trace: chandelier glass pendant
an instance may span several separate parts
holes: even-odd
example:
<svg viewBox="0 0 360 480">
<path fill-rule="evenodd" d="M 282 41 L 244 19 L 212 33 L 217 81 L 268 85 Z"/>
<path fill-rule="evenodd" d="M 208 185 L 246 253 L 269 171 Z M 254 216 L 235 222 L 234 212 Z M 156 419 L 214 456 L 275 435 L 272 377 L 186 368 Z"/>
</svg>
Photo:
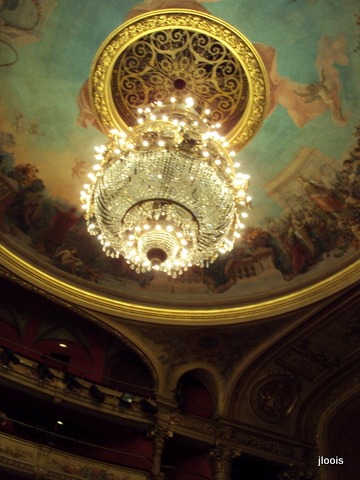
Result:
<svg viewBox="0 0 360 480">
<path fill-rule="evenodd" d="M 89 174 L 91 183 L 84 186 L 81 197 L 86 214 L 88 232 L 98 238 L 106 255 L 114 258 L 122 255 L 133 270 L 138 273 L 153 270 L 159 270 L 175 277 L 193 266 L 206 267 L 216 259 L 218 255 L 232 250 L 236 239 L 244 225 L 241 221 L 246 218 L 251 199 L 247 194 L 248 176 L 237 171 L 239 164 L 233 162 L 234 151 L 227 152 L 228 143 L 218 132 L 219 124 L 211 125 L 207 118 L 208 110 L 198 114 L 191 96 L 179 101 L 172 97 L 168 105 L 159 102 L 138 111 L 138 124 L 127 132 L 112 129 L 107 146 L 96 147 L 94 172 Z"/>
</svg>

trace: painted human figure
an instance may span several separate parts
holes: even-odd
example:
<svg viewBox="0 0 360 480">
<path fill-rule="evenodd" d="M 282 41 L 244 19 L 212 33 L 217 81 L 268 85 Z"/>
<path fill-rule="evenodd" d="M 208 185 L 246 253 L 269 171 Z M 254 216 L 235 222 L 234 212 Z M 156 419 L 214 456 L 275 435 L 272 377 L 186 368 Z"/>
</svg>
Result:
<svg viewBox="0 0 360 480">
<path fill-rule="evenodd" d="M 78 268 L 82 265 L 82 261 L 78 258 L 77 253 L 77 248 L 71 247 L 72 248 L 62 250 L 58 252 L 55 256 L 55 260 L 59 262 L 60 266 L 65 270 L 75 275 L 76 275 Z"/>
<path fill-rule="evenodd" d="M 334 194 L 328 189 L 324 186 L 303 177 L 300 175 L 297 179 L 304 191 L 308 196 L 325 214 L 334 219 L 338 217 L 344 210 L 345 206 L 343 201 L 342 201 Z"/>
<path fill-rule="evenodd" d="M 71 207 L 68 211 L 63 211 L 54 206 L 56 213 L 52 221 L 52 225 L 47 233 L 44 244 L 46 251 L 53 253 L 58 248 L 65 242 L 67 235 L 69 231 L 81 218 L 81 216 L 76 215 L 76 207 Z"/>
</svg>

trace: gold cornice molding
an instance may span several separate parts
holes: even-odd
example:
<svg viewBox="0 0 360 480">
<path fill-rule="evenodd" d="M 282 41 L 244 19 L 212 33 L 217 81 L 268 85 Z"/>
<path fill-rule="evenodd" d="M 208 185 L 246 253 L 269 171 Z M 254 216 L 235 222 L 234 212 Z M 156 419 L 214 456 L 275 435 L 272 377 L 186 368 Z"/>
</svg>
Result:
<svg viewBox="0 0 360 480">
<path fill-rule="evenodd" d="M 1 243 L 0 248 L 0 265 L 24 281 L 36 287 L 41 291 L 46 292 L 69 303 L 93 312 L 100 312 L 118 317 L 147 323 L 168 324 L 190 326 L 225 325 L 246 323 L 287 313 L 324 299 L 329 296 L 335 294 L 357 282 L 360 278 L 360 260 L 317 283 L 308 287 L 279 297 L 250 304 L 227 307 L 174 308 L 166 306 L 152 305 L 142 305 L 137 302 L 115 297 L 96 290 L 96 286 L 89 283 L 75 283 L 78 279 L 70 274 L 66 274 L 62 277 L 50 274 L 38 265 L 33 264 Z"/>
<path fill-rule="evenodd" d="M 233 149 L 239 150 L 252 139 L 260 127 L 268 108 L 269 96 L 269 83 L 263 62 L 257 51 L 246 37 L 229 24 L 208 14 L 193 10 L 183 9 L 166 9 L 149 12 L 133 18 L 126 22 L 111 33 L 101 46 L 96 55 L 91 69 L 90 82 L 91 99 L 94 111 L 105 132 L 115 128 L 128 131 L 129 126 L 115 106 L 112 91 L 114 80 L 113 70 L 116 62 L 120 55 L 138 40 L 147 35 L 170 30 L 182 29 L 186 31 L 195 32 L 217 41 L 231 53 L 234 59 L 242 66 L 248 85 L 249 91 L 245 111 L 237 118 L 234 126 L 225 134 Z"/>
</svg>

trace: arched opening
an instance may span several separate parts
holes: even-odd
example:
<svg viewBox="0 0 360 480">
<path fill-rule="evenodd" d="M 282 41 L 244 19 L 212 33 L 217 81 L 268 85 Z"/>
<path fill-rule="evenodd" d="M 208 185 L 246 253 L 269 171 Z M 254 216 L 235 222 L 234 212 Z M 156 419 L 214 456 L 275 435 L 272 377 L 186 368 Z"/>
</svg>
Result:
<svg viewBox="0 0 360 480">
<path fill-rule="evenodd" d="M 175 394 L 175 399 L 178 403 L 179 408 L 188 413 L 206 418 L 210 418 L 213 416 L 215 403 L 214 394 L 211 394 L 209 387 L 214 382 L 209 373 L 204 370 L 196 369 L 182 375 L 178 381 Z"/>
<path fill-rule="evenodd" d="M 346 402 L 343 402 L 326 423 L 325 427 L 320 436 L 319 455 L 318 461 L 322 479 L 336 480 L 340 478 L 349 479 L 360 477 L 360 446 L 358 440 L 358 434 L 360 430 L 360 394 Z"/>
<path fill-rule="evenodd" d="M 146 397 L 151 395 L 153 388 L 153 380 L 150 371 L 144 362 L 135 352 L 125 345 L 117 342 L 117 349 L 109 356 L 105 366 L 103 383 L 108 386 L 117 390 Z"/>
</svg>

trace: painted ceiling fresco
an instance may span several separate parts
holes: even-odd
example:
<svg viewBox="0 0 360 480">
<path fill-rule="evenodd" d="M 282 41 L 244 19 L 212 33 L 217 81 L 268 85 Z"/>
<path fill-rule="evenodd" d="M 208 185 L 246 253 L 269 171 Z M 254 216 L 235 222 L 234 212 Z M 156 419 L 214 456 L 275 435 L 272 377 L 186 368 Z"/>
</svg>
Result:
<svg viewBox="0 0 360 480">
<path fill-rule="evenodd" d="M 336 1 L 332 0 L 243 0 L 183 1 L 147 0 L 143 2 L 112 0 L 100 4 L 94 0 L 78 0 L 74 2 L 57 2 L 53 0 L 4 0 L 0 5 L 0 225 L 2 244 L 38 269 L 67 280 L 87 291 L 102 291 L 114 297 L 145 304 L 209 308 L 245 305 L 282 296 L 314 286 L 333 275 L 358 264 L 360 241 L 360 61 L 360 8 L 357 0 Z M 235 158 L 251 177 L 250 190 L 253 201 L 245 231 L 232 252 L 221 257 L 207 269 L 192 268 L 176 279 L 161 273 L 136 274 L 122 259 L 107 259 L 94 238 L 88 235 L 80 205 L 79 194 L 92 162 L 94 146 L 104 143 L 104 136 L 99 130 L 88 98 L 87 81 L 94 56 L 105 38 L 127 18 L 152 10 L 178 7 L 207 12 L 231 24 L 246 36 L 256 47 L 268 72 L 271 96 L 268 114 L 258 134 Z"/>
</svg>

